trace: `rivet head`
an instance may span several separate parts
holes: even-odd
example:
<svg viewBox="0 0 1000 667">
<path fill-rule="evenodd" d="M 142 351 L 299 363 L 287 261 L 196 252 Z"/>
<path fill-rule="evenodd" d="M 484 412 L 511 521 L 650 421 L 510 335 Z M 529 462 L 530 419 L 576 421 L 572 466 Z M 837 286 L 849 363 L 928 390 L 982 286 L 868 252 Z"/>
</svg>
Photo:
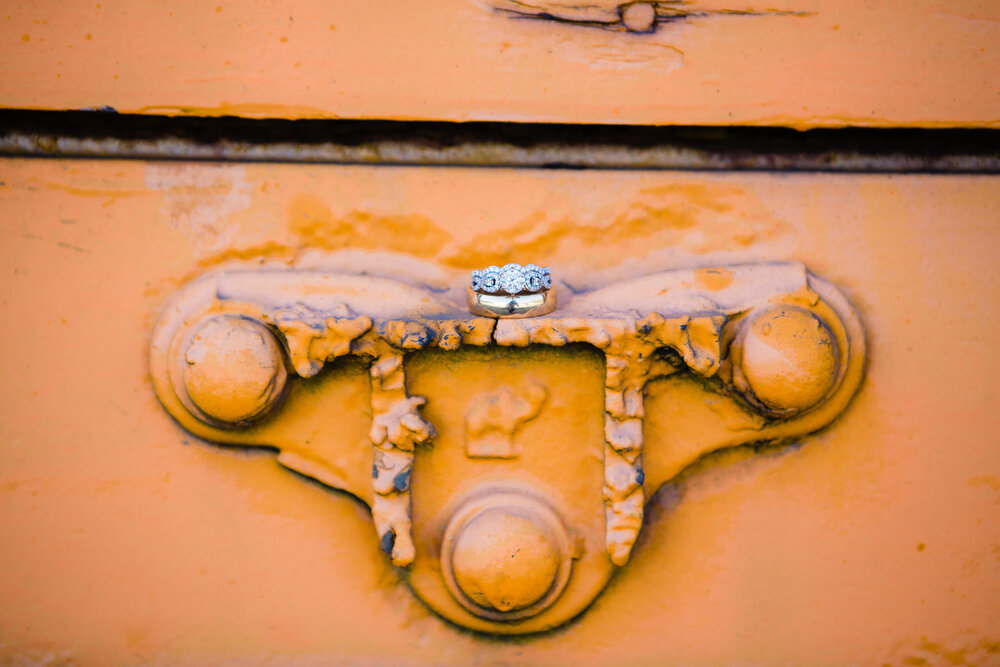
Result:
<svg viewBox="0 0 1000 667">
<path fill-rule="evenodd" d="M 562 557 L 543 528 L 529 518 L 519 516 L 504 509 L 491 509 L 481 513 L 466 524 L 457 539 L 452 556 L 455 579 L 462 591 L 479 606 L 503 612 L 523 609 L 539 601 L 554 584 Z"/>
<path fill-rule="evenodd" d="M 193 404 L 209 418 L 230 424 L 246 423 L 259 418 L 271 409 L 280 399 L 287 380 L 283 349 L 273 333 L 262 323 L 241 316 L 225 315 L 209 319 L 195 331 L 183 355 L 183 382 L 185 391 Z"/>
<path fill-rule="evenodd" d="M 621 10 L 621 14 L 622 22 L 627 30 L 634 32 L 649 32 L 654 28 L 656 19 L 656 10 L 654 4 L 649 2 L 637 2 L 624 6 Z"/>
<path fill-rule="evenodd" d="M 836 339 L 825 322 L 814 313 L 803 308 L 787 305 L 776 305 L 768 307 L 752 317 L 745 325 L 738 339 L 739 359 L 733 375 L 734 385 L 751 400 L 774 412 L 788 414 L 801 412 L 815 406 L 829 394 L 835 382 L 839 371 L 840 353 Z"/>
<path fill-rule="evenodd" d="M 470 499 L 453 515 L 444 536 L 441 559 L 442 574 L 453 597 L 468 610 L 478 616 L 500 621 L 511 621 L 531 617 L 543 611 L 559 598 L 570 578 L 572 566 L 572 551 L 567 530 L 559 517 L 548 504 L 534 497 L 515 490 L 499 490 Z"/>
</svg>

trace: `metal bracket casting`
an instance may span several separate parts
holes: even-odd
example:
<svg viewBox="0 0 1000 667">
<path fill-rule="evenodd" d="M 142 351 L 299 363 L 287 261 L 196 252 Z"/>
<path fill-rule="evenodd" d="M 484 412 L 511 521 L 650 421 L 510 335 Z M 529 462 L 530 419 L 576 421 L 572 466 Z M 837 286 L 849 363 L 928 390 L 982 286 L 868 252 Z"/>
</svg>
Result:
<svg viewBox="0 0 1000 667">
<path fill-rule="evenodd" d="M 214 442 L 278 448 L 279 463 L 332 487 L 350 492 L 370 505 L 380 545 L 396 566 L 409 568 L 408 582 L 424 603 L 459 625 L 494 634 L 525 634 L 559 626 L 583 610 L 599 594 L 614 571 L 626 564 L 642 525 L 645 500 L 692 462 L 710 451 L 750 443 L 779 443 L 806 435 L 831 423 L 845 409 L 861 382 L 865 360 L 864 334 L 856 314 L 840 291 L 795 262 L 667 271 L 573 296 L 546 317 L 511 320 L 469 316 L 460 301 L 426 288 L 374 276 L 287 269 L 219 271 L 194 282 L 180 292 L 163 315 L 153 335 L 150 362 L 154 387 L 165 409 L 189 432 Z M 688 377 L 701 403 L 712 401 L 725 423 L 668 445 L 646 419 L 650 382 L 668 376 Z M 582 378 L 603 354 L 603 408 L 570 423 L 558 421 L 569 409 L 587 410 L 588 402 L 552 390 L 564 369 L 580 363 Z M 420 374 L 467 363 L 477 388 L 419 381 Z M 545 433 L 564 428 L 575 447 L 546 450 Z M 435 391 L 461 408 L 437 411 Z M 561 357 L 548 359 L 537 345 L 564 349 Z M 409 394 L 415 384 L 428 386 L 424 396 Z"/>
</svg>

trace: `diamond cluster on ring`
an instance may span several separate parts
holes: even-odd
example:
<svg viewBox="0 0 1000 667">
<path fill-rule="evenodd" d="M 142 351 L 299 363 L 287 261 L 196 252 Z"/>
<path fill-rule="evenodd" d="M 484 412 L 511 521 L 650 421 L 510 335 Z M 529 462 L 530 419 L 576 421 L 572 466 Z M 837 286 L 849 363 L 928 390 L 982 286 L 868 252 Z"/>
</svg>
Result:
<svg viewBox="0 0 1000 667">
<path fill-rule="evenodd" d="M 510 263 L 501 267 L 491 266 L 483 270 L 472 271 L 471 287 L 474 291 L 493 294 L 501 291 L 511 295 L 523 293 L 536 293 L 550 289 L 552 286 L 550 269 L 531 264 L 524 266 L 514 263 Z"/>
</svg>

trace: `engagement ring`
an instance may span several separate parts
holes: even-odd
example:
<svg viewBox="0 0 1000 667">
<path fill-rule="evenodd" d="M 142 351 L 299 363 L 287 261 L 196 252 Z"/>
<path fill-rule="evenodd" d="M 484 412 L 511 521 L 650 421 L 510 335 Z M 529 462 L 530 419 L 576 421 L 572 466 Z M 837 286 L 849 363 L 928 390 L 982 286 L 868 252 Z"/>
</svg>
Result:
<svg viewBox="0 0 1000 667">
<path fill-rule="evenodd" d="M 513 262 L 500 267 L 494 265 L 482 270 L 473 270 L 467 298 L 471 313 L 498 318 L 522 318 L 542 315 L 552 311 L 556 304 L 556 296 L 552 284 L 550 269 L 531 264 L 522 266 Z"/>
</svg>

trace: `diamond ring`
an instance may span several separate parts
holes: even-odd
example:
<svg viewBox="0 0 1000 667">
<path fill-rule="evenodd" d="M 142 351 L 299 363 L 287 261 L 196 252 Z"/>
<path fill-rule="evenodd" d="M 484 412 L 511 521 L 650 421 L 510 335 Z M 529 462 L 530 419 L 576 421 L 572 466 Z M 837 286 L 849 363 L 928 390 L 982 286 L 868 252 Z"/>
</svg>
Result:
<svg viewBox="0 0 1000 667">
<path fill-rule="evenodd" d="M 505 293 L 511 295 L 530 294 L 548 291 L 552 286 L 550 269 L 531 264 L 524 266 L 514 263 L 510 263 L 500 267 L 494 265 L 482 270 L 473 271 L 470 286 L 472 290 L 479 293 L 490 294 Z"/>
<path fill-rule="evenodd" d="M 496 318 L 521 318 L 532 317 L 549 313 L 556 307 L 556 295 L 552 283 L 550 269 L 531 264 L 522 266 L 513 262 L 502 267 L 492 266 L 482 270 L 473 271 L 467 297 L 470 311 L 476 314 Z"/>
</svg>

